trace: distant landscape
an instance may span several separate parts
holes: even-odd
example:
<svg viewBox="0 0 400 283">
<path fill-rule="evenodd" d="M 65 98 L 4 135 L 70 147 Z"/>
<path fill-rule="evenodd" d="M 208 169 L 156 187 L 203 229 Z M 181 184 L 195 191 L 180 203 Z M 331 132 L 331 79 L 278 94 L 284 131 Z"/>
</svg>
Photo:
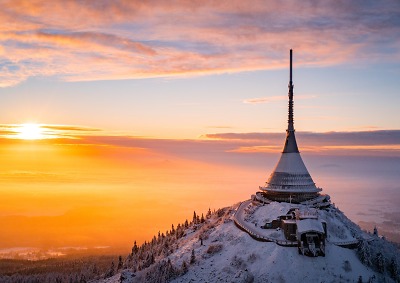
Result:
<svg viewBox="0 0 400 283">
<path fill-rule="evenodd" d="M 105 247 L 88 248 L 84 247 L 62 247 L 60 248 L 47 249 L 31 248 L 13 248 L 0 250 L 0 282 L 59 282 L 85 282 L 94 279 L 103 278 L 106 273 L 113 269 L 117 270 L 120 260 L 124 260 L 129 252 L 130 248 L 121 250 Z"/>
</svg>

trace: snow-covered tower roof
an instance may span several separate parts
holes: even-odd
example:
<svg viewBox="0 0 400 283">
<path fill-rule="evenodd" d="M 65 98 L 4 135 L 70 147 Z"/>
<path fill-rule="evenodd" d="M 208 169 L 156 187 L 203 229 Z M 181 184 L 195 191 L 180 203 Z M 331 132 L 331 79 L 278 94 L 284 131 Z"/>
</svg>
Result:
<svg viewBox="0 0 400 283">
<path fill-rule="evenodd" d="M 293 87 L 294 89 L 292 78 L 292 50 L 290 50 L 290 78 L 288 88 L 289 88 L 288 127 L 286 131 L 286 139 L 281 157 L 275 168 L 271 174 L 264 187 L 259 188 L 265 193 L 267 198 L 279 201 L 288 201 L 299 202 L 311 199 L 317 197 L 321 189 L 316 187 L 302 159 L 296 142 L 294 125 L 293 106 Z"/>
</svg>

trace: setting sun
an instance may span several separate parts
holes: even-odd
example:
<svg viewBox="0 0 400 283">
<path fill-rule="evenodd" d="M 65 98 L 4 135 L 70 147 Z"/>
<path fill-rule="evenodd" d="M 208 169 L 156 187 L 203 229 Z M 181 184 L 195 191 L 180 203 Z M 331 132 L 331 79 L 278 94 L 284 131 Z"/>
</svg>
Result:
<svg viewBox="0 0 400 283">
<path fill-rule="evenodd" d="M 23 124 L 18 128 L 15 130 L 18 132 L 17 137 L 20 139 L 31 140 L 42 139 L 43 137 L 43 130 L 39 124 L 36 124 L 30 123 L 28 124 Z"/>
</svg>

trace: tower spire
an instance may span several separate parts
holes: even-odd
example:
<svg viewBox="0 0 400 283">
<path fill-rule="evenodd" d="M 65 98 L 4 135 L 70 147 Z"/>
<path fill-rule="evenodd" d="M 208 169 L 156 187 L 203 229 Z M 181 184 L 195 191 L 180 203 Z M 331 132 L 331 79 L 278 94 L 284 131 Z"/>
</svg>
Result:
<svg viewBox="0 0 400 283">
<path fill-rule="evenodd" d="M 285 144 L 283 152 L 285 153 L 298 152 L 299 152 L 297 145 L 296 138 L 295 140 L 294 128 L 293 107 L 293 89 L 294 87 L 292 79 L 292 49 L 290 49 L 290 77 L 288 86 L 289 90 L 288 95 L 289 99 L 288 108 L 288 127 L 286 131 L 287 132 Z"/>
<path fill-rule="evenodd" d="M 289 103 L 288 122 L 288 131 L 294 131 L 293 111 L 293 87 L 294 89 L 292 78 L 292 49 L 290 49 L 290 78 L 288 87 L 289 89 L 288 95 L 289 99 Z"/>
<path fill-rule="evenodd" d="M 293 113 L 293 93 L 292 68 L 293 70 L 292 61 L 292 50 L 290 50 L 290 67 L 289 82 L 288 86 L 289 90 L 288 95 L 289 99 L 288 108 L 288 127 L 286 131 L 286 136 L 285 143 L 281 157 L 266 183 L 264 187 L 260 187 L 263 196 L 270 200 L 277 201 L 283 201 L 293 203 L 300 203 L 307 200 L 314 199 L 319 196 L 319 192 L 323 189 L 317 188 L 304 163 L 299 152 L 295 136 Z"/>
</svg>

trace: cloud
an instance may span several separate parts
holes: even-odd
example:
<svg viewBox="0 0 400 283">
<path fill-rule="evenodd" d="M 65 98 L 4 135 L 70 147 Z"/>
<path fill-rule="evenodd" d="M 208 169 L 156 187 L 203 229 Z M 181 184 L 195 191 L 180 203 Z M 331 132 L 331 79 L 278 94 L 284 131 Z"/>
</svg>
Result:
<svg viewBox="0 0 400 283">
<path fill-rule="evenodd" d="M 400 130 L 378 130 L 376 131 L 365 131 L 343 132 L 325 132 L 321 133 L 313 132 L 296 132 L 297 139 L 306 144 L 307 145 L 311 145 L 340 146 L 354 146 L 361 145 L 359 146 L 378 145 L 400 145 Z M 266 141 L 277 142 L 284 137 L 284 133 L 221 133 L 217 134 L 206 134 L 204 138 L 228 140 L 241 140 Z"/>
<path fill-rule="evenodd" d="M 278 101 L 287 100 L 287 97 L 285 96 L 272 96 L 270 97 L 265 97 L 257 98 L 247 99 L 242 102 L 248 104 L 253 104 L 268 103 Z"/>
<path fill-rule="evenodd" d="M 77 48 L 82 48 L 82 49 L 90 47 L 95 49 L 91 49 L 92 52 L 97 49 L 99 52 L 106 51 L 105 48 L 110 48 L 110 52 L 114 47 L 116 50 L 133 52 L 146 55 L 153 56 L 157 54 L 152 48 L 142 43 L 133 41 L 128 38 L 125 38 L 114 35 L 95 32 L 80 32 L 55 34 L 40 31 L 32 37 L 37 37 L 38 40 L 42 42 L 46 42 L 51 45 L 56 45 L 63 46 L 74 49 Z"/>
<path fill-rule="evenodd" d="M 266 97 L 247 99 L 243 100 L 243 103 L 250 104 L 254 104 L 269 103 L 278 101 L 287 100 L 287 96 L 269 96 L 271 97 Z M 309 99 L 317 97 L 314 95 L 299 95 L 301 96 L 296 96 L 296 100 L 299 99 Z"/>
<path fill-rule="evenodd" d="M 280 152 L 285 138 L 285 133 L 229 133 L 207 134 L 197 139 L 161 139 L 137 136 L 127 136 L 101 130 L 96 128 L 68 125 L 39 125 L 46 139 L 50 136 L 51 140 L 37 140 L 38 143 L 65 145 L 83 145 L 121 147 L 140 149 L 146 149 L 157 152 L 182 156 L 198 156 L 212 154 L 225 154 L 231 152 L 249 153 L 253 152 Z M 333 132 L 296 132 L 297 139 L 301 150 L 313 153 L 343 152 L 347 154 L 356 152 L 362 155 L 377 154 L 381 153 L 398 155 L 400 151 L 400 130 L 377 130 L 375 131 Z M 8 139 L 17 133 L 19 125 L 9 124 L 2 124 L 0 128 L 0 134 L 3 138 L 1 142 L 5 144 L 14 143 Z M 227 126 L 214 126 L 211 128 L 230 128 Z M 22 143 L 24 141 L 14 141 Z"/>
<path fill-rule="evenodd" d="M 220 129 L 230 129 L 234 128 L 232 126 L 222 125 L 218 125 L 214 126 L 207 126 L 207 128 Z"/>
<path fill-rule="evenodd" d="M 230 163 L 235 164 L 237 160 L 236 154 L 276 154 L 281 152 L 285 137 L 285 133 L 235 133 L 209 134 L 204 136 L 200 139 L 157 139 L 144 137 L 96 135 L 95 134 L 85 135 L 81 135 L 77 134 L 78 139 L 72 140 L 56 140 L 57 144 L 82 144 L 128 148 L 145 150 L 148 154 L 151 152 L 179 158 L 198 160 L 197 161 Z M 301 151 L 313 155 L 330 155 L 334 156 L 338 155 L 349 156 L 377 156 L 400 157 L 400 130 L 388 130 L 386 131 L 350 132 L 329 132 L 325 133 L 297 132 L 297 138 Z M 237 165 L 247 161 L 242 159 Z"/>
<path fill-rule="evenodd" d="M 285 137 L 285 133 L 229 133 L 207 134 L 197 139 L 163 139 L 135 136 L 128 136 L 104 131 L 94 128 L 69 125 L 41 125 L 45 139 L 34 141 L 39 144 L 55 145 L 86 146 L 93 148 L 97 147 L 122 148 L 131 149 L 139 153 L 147 154 L 154 153 L 181 158 L 208 161 L 228 160 L 238 153 L 268 153 L 275 154 L 281 152 Z M 311 154 L 362 156 L 400 156 L 400 130 L 378 130 L 376 131 L 336 132 L 317 133 L 313 132 L 296 132 L 297 140 L 301 151 Z M 3 145 L 16 143 L 23 144 L 27 141 L 16 140 L 12 142 L 9 138 L 16 134 L 17 125 L 7 125 L 0 125 L 0 133 L 3 138 L 0 141 Z"/>
<path fill-rule="evenodd" d="M 400 130 L 381 130 L 379 131 L 338 132 L 314 133 L 316 132 L 296 132 L 297 141 L 300 147 L 300 151 L 313 154 L 361 156 L 400 156 Z M 217 134 L 207 134 L 202 138 L 214 140 L 230 142 L 238 146 L 230 150 L 231 152 L 240 153 L 264 153 L 281 152 L 285 137 L 285 133 L 219 133 Z"/>
<path fill-rule="evenodd" d="M 89 135 L 102 131 L 99 129 L 79 126 L 61 125 L 52 125 L 40 124 L 36 127 L 40 130 L 40 136 L 45 139 L 74 138 L 76 138 L 78 134 L 81 135 Z M 20 124 L 0 124 L 0 137 L 11 138 L 20 138 L 21 130 L 24 126 Z"/>
<path fill-rule="evenodd" d="M 0 23 L 2 27 L 0 34 L 0 87 L 15 85 L 33 76 L 51 76 L 67 81 L 186 76 L 273 69 L 287 67 L 287 50 L 293 47 L 296 53 L 296 66 L 323 66 L 364 61 L 373 62 L 387 61 L 400 58 L 399 46 L 400 14 L 399 1 L 387 0 L 383 2 L 347 1 L 302 1 L 302 6 L 294 1 L 253 1 L 251 5 L 238 1 L 223 2 L 217 1 L 77 1 L 14 0 L 0 2 Z"/>
<path fill-rule="evenodd" d="M 41 125 L 42 128 L 46 129 L 64 131 L 69 131 L 88 132 L 94 132 L 101 131 L 101 129 L 95 128 L 86 127 L 78 126 L 60 125 Z"/>
</svg>

